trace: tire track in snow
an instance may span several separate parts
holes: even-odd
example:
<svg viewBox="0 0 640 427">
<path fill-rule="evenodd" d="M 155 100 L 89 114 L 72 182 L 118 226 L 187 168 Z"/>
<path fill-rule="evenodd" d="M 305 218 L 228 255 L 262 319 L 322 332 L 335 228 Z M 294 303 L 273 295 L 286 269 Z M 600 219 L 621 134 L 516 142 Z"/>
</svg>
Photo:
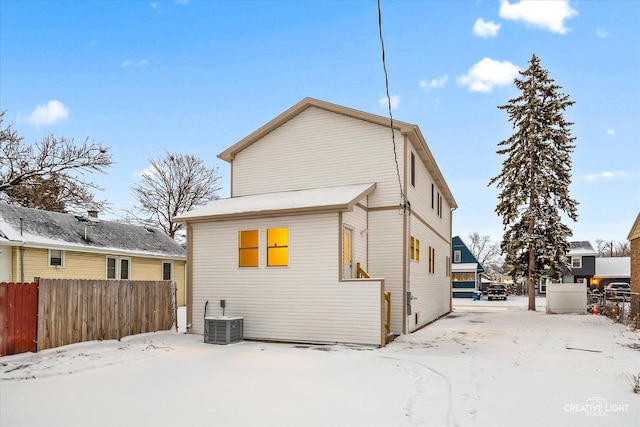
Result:
<svg viewBox="0 0 640 427">
<path fill-rule="evenodd" d="M 447 389 L 446 425 L 453 427 L 460 426 L 455 419 L 453 411 L 453 399 L 451 381 L 446 375 L 429 366 L 422 362 L 407 358 L 377 355 L 376 357 L 392 361 L 403 362 L 395 366 L 406 370 L 412 379 L 412 387 L 411 398 L 405 407 L 408 419 L 407 425 L 416 425 L 423 426 L 434 425 L 434 420 L 425 417 L 421 415 L 416 414 L 416 407 L 428 407 L 435 404 L 433 400 L 428 400 L 429 396 L 424 396 L 423 391 L 427 389 L 425 384 L 433 374 L 441 378 L 445 382 Z M 413 365 L 416 369 L 411 370 L 407 368 L 407 364 Z M 424 374 L 426 369 L 430 374 Z M 425 419 L 415 419 L 421 417 Z"/>
</svg>

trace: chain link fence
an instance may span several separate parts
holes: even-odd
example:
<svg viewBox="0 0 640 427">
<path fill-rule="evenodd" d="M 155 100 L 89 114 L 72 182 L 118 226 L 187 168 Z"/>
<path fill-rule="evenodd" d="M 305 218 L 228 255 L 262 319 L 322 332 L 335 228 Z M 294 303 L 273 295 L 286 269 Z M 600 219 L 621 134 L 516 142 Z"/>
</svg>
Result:
<svg viewBox="0 0 640 427">
<path fill-rule="evenodd" d="M 588 293 L 588 309 L 591 314 L 604 315 L 617 322 L 628 326 L 636 330 L 640 328 L 640 293 L 633 292 L 619 293 L 604 292 L 606 293 Z"/>
</svg>

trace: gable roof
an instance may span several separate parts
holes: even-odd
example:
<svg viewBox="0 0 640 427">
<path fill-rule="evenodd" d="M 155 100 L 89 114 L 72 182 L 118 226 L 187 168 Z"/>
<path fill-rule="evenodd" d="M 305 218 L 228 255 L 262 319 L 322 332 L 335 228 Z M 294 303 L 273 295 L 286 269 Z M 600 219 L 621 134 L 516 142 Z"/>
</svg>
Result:
<svg viewBox="0 0 640 427">
<path fill-rule="evenodd" d="M 627 238 L 630 241 L 640 238 L 640 211 L 631 229 Z"/>
<path fill-rule="evenodd" d="M 456 268 L 456 270 L 463 269 L 469 270 L 472 268 L 469 266 L 475 266 L 478 272 L 485 272 L 483 267 L 476 258 L 467 247 L 459 236 L 452 237 L 452 263 Z M 454 258 L 453 254 L 455 250 L 459 250 L 461 254 L 460 262 L 458 263 L 454 262 Z"/>
<path fill-rule="evenodd" d="M 218 155 L 219 158 L 230 163 L 234 160 L 236 154 L 248 147 L 296 116 L 307 109 L 313 107 L 361 120 L 385 127 L 390 127 L 390 118 L 369 113 L 307 97 L 252 133 L 230 147 Z M 394 127 L 411 140 L 418 154 L 422 160 L 450 206 L 455 210 L 458 206 L 418 126 L 410 123 L 394 120 Z"/>
<path fill-rule="evenodd" d="M 589 241 L 573 241 L 569 242 L 570 248 L 568 252 L 567 251 L 567 256 L 578 255 L 593 256 L 597 255 L 597 251 L 595 251 Z"/>
<path fill-rule="evenodd" d="M 254 217 L 277 216 L 306 213 L 314 213 L 348 211 L 360 200 L 371 193 L 376 187 L 376 183 L 368 183 L 315 189 L 301 190 L 243 196 L 214 200 L 205 206 L 191 211 L 174 218 L 175 222 L 187 222 L 201 220 L 223 220 Z"/>
<path fill-rule="evenodd" d="M 182 246 L 158 229 L 106 221 L 91 217 L 33 209 L 0 203 L 0 243 L 25 245 L 31 247 L 50 248 L 115 254 L 178 259 L 186 259 L 186 252 Z"/>
</svg>

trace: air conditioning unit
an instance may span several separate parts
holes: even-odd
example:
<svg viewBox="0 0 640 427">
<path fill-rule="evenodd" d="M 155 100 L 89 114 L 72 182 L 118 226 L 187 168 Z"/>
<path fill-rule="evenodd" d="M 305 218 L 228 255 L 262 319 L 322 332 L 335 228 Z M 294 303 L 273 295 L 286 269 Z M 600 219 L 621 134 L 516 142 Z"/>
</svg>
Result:
<svg viewBox="0 0 640 427">
<path fill-rule="evenodd" d="M 227 344 L 239 342 L 243 340 L 243 317 L 216 316 L 214 317 L 206 317 L 204 327 L 204 342 L 212 344 Z"/>
</svg>

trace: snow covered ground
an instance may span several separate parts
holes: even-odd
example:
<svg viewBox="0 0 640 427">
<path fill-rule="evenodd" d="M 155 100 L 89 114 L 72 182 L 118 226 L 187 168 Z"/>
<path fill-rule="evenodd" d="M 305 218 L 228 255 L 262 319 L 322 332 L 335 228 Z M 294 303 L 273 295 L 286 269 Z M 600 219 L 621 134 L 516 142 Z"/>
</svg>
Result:
<svg viewBox="0 0 640 427">
<path fill-rule="evenodd" d="M 202 336 L 162 332 L 128 337 L 118 341 L 88 342 L 39 352 L 0 358 L 0 426 L 420 426 L 636 426 L 640 418 L 640 394 L 633 394 L 630 375 L 640 375 L 640 334 L 597 315 L 545 315 L 543 298 L 538 300 L 538 312 L 527 312 L 525 297 L 511 297 L 506 301 L 454 300 L 454 313 L 409 336 L 401 336 L 383 349 L 339 345 L 317 346 L 255 342 L 245 342 L 223 346 L 202 343 Z"/>
</svg>

